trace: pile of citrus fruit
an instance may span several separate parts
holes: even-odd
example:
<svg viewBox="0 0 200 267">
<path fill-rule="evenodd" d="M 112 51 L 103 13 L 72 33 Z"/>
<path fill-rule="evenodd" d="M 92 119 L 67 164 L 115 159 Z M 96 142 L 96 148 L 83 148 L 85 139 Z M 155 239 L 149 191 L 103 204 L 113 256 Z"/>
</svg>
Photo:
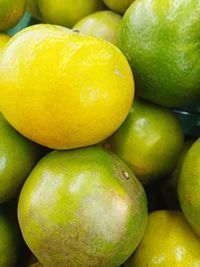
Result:
<svg viewBox="0 0 200 267">
<path fill-rule="evenodd" d="M 186 134 L 174 110 L 189 105 L 200 107 L 200 1 L 193 0 L 41 0 L 0 0 L 0 267 L 150 267 L 200 267 L 200 140 L 196 132 L 195 139 L 190 132 Z M 200 125 L 200 115 L 196 114 Z"/>
</svg>

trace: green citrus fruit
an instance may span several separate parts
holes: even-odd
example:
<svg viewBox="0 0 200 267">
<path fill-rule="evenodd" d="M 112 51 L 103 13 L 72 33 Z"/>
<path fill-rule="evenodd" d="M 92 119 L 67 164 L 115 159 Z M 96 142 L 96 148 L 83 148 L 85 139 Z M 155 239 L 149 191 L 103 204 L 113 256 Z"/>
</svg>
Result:
<svg viewBox="0 0 200 267">
<path fill-rule="evenodd" d="M 163 177 L 171 172 L 177 164 L 183 145 L 183 133 L 179 122 L 173 113 L 168 109 L 137 99 L 134 103 L 130 113 L 125 121 L 119 129 L 110 137 L 109 141 L 111 146 L 111 150 L 121 157 L 127 163 L 134 173 L 144 184 L 148 184 L 157 179 Z"/>
<path fill-rule="evenodd" d="M 15 26 L 22 17 L 25 11 L 26 5 L 26 0 L 0 0 L 0 31 L 5 31 Z"/>
<path fill-rule="evenodd" d="M 194 141 L 190 141 L 192 140 L 185 142 L 182 152 L 177 165 L 176 167 L 170 175 L 163 181 L 162 182 L 161 189 L 163 198 L 168 209 L 179 209 L 180 207 L 178 199 L 177 190 L 178 179 L 180 174 L 181 168 L 185 157 L 189 149 L 192 145 Z"/>
<path fill-rule="evenodd" d="M 129 60 L 133 70 L 136 81 L 137 94 L 146 99 L 158 104 L 172 107 L 185 105 L 200 98 L 200 57 L 199 48 L 200 16 L 200 1 L 192 0 L 148 0 L 138 0 L 133 3 L 124 16 L 122 21 L 119 40 L 119 46 Z"/>
<path fill-rule="evenodd" d="M 39 8 L 43 18 L 45 19 L 45 21 L 51 24 L 62 25 L 60 26 L 70 27 L 70 28 L 81 19 L 90 14 L 102 9 L 103 5 L 101 0 L 73 0 L 75 1 L 67 0 L 38 0 Z"/>
<path fill-rule="evenodd" d="M 134 83 L 131 69 L 125 57 L 117 47 L 105 41 L 92 36 L 84 36 L 60 26 L 39 24 L 27 28 L 15 35 L 6 47 L 1 58 L 0 71 L 0 109 L 10 124 L 26 137 L 38 143 L 51 148 L 63 149 L 67 149 L 90 145 L 98 143 L 110 136 L 122 123 L 128 114 L 132 104 L 134 93 Z"/>
<path fill-rule="evenodd" d="M 8 215 L 0 208 L 0 266 L 3 267 L 12 267 L 16 266 L 20 253 L 20 241 L 17 228 Z"/>
<path fill-rule="evenodd" d="M 0 190 L 0 203 L 7 201 L 16 196 L 18 192 L 21 188 L 24 181 L 33 167 L 42 155 L 41 150 L 37 145 L 26 139 L 13 129 L 5 120 L 0 113 L 0 185 L 1 183 Z"/>
<path fill-rule="evenodd" d="M 178 186 L 178 195 L 181 207 L 185 216 L 195 231 L 200 235 L 200 193 L 199 195 L 200 187 L 200 139 L 198 139 L 192 146 L 189 150 L 185 157 L 181 170 L 179 177 Z"/>
<path fill-rule="evenodd" d="M 26 242 L 34 254 L 38 258 L 42 265 L 50 267 L 61 266 L 113 267 L 120 266 L 132 253 L 138 245 L 143 236 L 146 227 L 147 217 L 147 209 L 145 192 L 142 186 L 127 166 L 114 154 L 99 146 L 67 151 L 54 151 L 42 159 L 34 169 L 27 180 L 21 192 L 18 207 L 18 217 L 23 236 Z"/>
<path fill-rule="evenodd" d="M 200 266 L 200 241 L 180 211 L 163 211 L 157 211 L 150 214 L 147 229 L 144 238 L 135 252 L 130 258 L 124 266 L 125 267 L 167 267 L 171 266 L 176 267 L 195 267 Z"/>
<path fill-rule="evenodd" d="M 81 33 L 98 37 L 98 38 L 103 39 L 112 43 L 116 45 L 117 43 L 119 32 L 119 28 L 121 20 L 121 16 L 118 14 L 111 11 L 105 10 L 107 11 L 100 11 L 92 14 L 84 18 L 77 23 L 73 28 L 79 30 Z"/>
<path fill-rule="evenodd" d="M 104 2 L 110 9 L 120 13 L 124 13 L 128 7 L 132 4 L 134 0 L 103 0 Z"/>
</svg>

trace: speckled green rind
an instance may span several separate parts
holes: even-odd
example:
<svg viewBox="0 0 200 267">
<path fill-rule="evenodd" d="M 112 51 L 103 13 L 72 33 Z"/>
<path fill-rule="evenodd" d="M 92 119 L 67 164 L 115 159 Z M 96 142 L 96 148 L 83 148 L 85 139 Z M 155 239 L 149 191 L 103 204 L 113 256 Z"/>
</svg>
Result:
<svg viewBox="0 0 200 267">
<path fill-rule="evenodd" d="M 26 242 L 34 254 L 44 266 L 53 267 L 60 267 L 67 266 L 74 267 L 78 266 L 97 267 L 118 267 L 128 258 L 138 245 L 142 238 L 146 227 L 147 219 L 147 207 L 146 198 L 143 187 L 130 170 L 118 157 L 105 149 L 100 147 L 90 147 L 81 149 L 66 151 L 56 151 L 49 154 L 40 161 L 31 173 L 24 186 L 21 193 L 18 206 L 18 217 L 23 236 Z"/>
<path fill-rule="evenodd" d="M 30 141 L 24 137 L 12 128 L 6 121 L 0 113 L 0 203 L 7 201 L 16 196 L 22 186 L 24 181 L 27 177 L 34 166 L 43 154 L 41 148 L 41 147 Z"/>
<path fill-rule="evenodd" d="M 187 219 L 191 225 L 192 227 L 198 234 L 200 237 L 200 180 L 200 137 L 192 146 L 189 150 L 186 156 L 182 166 L 178 184 L 178 195 L 180 204 L 184 214 Z"/>
<path fill-rule="evenodd" d="M 199 43 L 200 21 L 200 1 L 196 0 L 136 0 L 127 11 L 122 21 L 119 42 L 119 46 L 129 60 L 133 70 L 136 83 L 136 90 L 137 94 L 148 100 L 165 106 L 174 107 L 181 106 L 197 100 L 200 96 L 200 56 Z"/>
<path fill-rule="evenodd" d="M 14 224 L 15 223 L 11 222 L 9 216 L 2 211 L 2 209 L 0 209 L 0 266 L 3 267 L 15 267 L 18 259 L 19 258 L 20 248 L 20 243 L 17 229 Z"/>
<path fill-rule="evenodd" d="M 127 163 L 134 173 L 140 180 L 144 184 L 149 184 L 158 179 L 164 177 L 173 170 L 177 163 L 183 147 L 183 140 L 184 138 L 182 129 L 179 122 L 173 113 L 169 109 L 152 104 L 139 98 L 134 101 L 133 106 L 127 118 L 120 128 L 108 139 L 111 146 L 111 150 L 123 159 Z"/>
<path fill-rule="evenodd" d="M 0 32 L 6 31 L 7 30 L 15 26 L 19 21 L 22 17 L 25 11 L 26 5 L 26 0 L 0 0 Z"/>
</svg>

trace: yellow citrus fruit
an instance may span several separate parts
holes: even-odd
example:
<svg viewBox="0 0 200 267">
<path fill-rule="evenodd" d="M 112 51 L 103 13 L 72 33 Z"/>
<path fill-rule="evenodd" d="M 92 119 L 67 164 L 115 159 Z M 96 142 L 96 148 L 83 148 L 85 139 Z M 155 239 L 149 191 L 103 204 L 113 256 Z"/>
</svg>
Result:
<svg viewBox="0 0 200 267">
<path fill-rule="evenodd" d="M 81 19 L 90 14 L 102 9 L 103 8 L 103 4 L 101 0 L 68 0 L 38 0 L 39 8 L 42 15 L 46 22 L 53 24 L 61 25 L 67 27 L 71 27 Z"/>
<path fill-rule="evenodd" d="M 7 34 L 0 33 L 0 56 L 5 46 L 10 39 L 10 36 L 6 35 Z"/>
<path fill-rule="evenodd" d="M 110 42 L 116 45 L 117 45 L 118 37 L 119 33 L 119 29 L 122 17 L 118 14 L 114 12 L 107 10 L 103 11 L 100 11 L 92 14 L 86 17 L 81 20 L 76 24 L 75 24 L 73 28 L 79 30 L 81 33 L 98 37 L 99 38 Z"/>
<path fill-rule="evenodd" d="M 132 104 L 134 92 L 134 82 L 131 69 L 125 57 L 118 48 L 111 44 L 95 37 L 83 36 L 63 27 L 50 25 L 44 25 L 40 24 L 25 29 L 17 34 L 9 43 L 3 53 L 0 68 L 0 109 L 12 126 L 25 136 L 34 141 L 48 147 L 60 149 L 67 149 L 90 145 L 97 143 L 105 139 L 113 133 L 122 123 L 128 114 Z"/>
<path fill-rule="evenodd" d="M 200 267 L 200 241 L 180 211 L 167 211 L 163 210 L 151 213 L 149 217 L 147 229 L 143 239 L 136 251 L 123 267 L 126 267 L 194 267 Z"/>
<path fill-rule="evenodd" d="M 15 26 L 19 21 L 22 17 L 25 11 L 26 5 L 26 0 L 0 0 L 0 31 L 5 31 Z"/>
</svg>

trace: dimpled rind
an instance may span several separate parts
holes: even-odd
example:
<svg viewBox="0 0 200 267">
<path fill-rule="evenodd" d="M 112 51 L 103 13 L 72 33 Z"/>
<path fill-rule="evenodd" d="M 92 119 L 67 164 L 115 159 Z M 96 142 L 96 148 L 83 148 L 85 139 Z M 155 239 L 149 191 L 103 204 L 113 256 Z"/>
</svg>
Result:
<svg viewBox="0 0 200 267">
<path fill-rule="evenodd" d="M 10 124 L 26 137 L 38 143 L 51 148 L 66 149 L 91 145 L 99 142 L 105 139 L 115 131 L 125 119 L 131 107 L 134 94 L 134 83 L 131 69 L 125 57 L 118 48 L 107 42 L 94 37 L 84 36 L 60 26 L 46 25 L 41 24 L 29 27 L 15 35 L 4 51 L 0 68 L 0 109 Z"/>
<path fill-rule="evenodd" d="M 133 70 L 136 83 L 137 94 L 142 97 L 157 104 L 172 107 L 182 106 L 190 103 L 200 98 L 200 56 L 199 43 L 200 21 L 200 1 L 194 0 L 139 0 L 134 2 L 125 14 L 122 21 L 119 42 L 119 46 L 128 59 Z"/>
</svg>

